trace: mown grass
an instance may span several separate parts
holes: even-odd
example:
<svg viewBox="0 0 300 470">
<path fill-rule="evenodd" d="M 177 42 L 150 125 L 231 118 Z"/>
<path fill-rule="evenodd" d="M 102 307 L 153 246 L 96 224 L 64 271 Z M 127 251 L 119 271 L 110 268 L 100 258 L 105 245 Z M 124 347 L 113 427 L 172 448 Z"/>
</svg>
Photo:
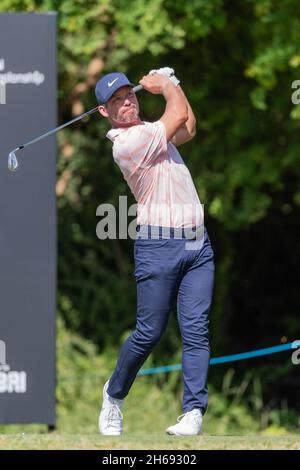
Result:
<svg viewBox="0 0 300 470">
<path fill-rule="evenodd" d="M 59 326 L 58 328 L 56 408 L 56 431 L 49 433 L 46 424 L 0 424 L 0 449 L 11 449 L 42 450 L 46 449 L 137 450 L 159 450 L 254 449 L 300 449 L 300 423 L 298 413 L 285 407 L 278 409 L 272 409 L 264 406 L 262 388 L 254 373 L 246 376 L 241 382 L 234 380 L 234 369 L 230 368 L 224 373 L 223 383 L 219 390 L 209 385 L 209 406 L 203 422 L 204 436 L 182 438 L 167 436 L 163 431 L 171 424 L 175 424 L 177 418 L 182 412 L 182 379 L 180 371 L 154 376 L 137 377 L 126 400 L 124 410 L 124 436 L 112 438 L 102 436 L 97 433 L 99 412 L 102 402 L 102 387 L 114 368 L 117 352 L 113 350 L 107 351 L 101 355 L 97 354 L 93 344 Z M 150 357 L 146 366 L 153 367 Z M 174 358 L 174 362 L 180 362 L 180 356 Z"/>
<path fill-rule="evenodd" d="M 300 450 L 300 436 L 296 434 L 292 434 L 284 436 L 262 436 L 258 435 L 240 436 L 217 436 L 207 435 L 184 438 L 168 436 L 157 434 L 149 434 L 145 435 L 137 434 L 130 434 L 119 437 L 106 437 L 95 434 L 64 434 L 57 432 L 53 432 L 48 434 L 14 434 L 0 435 L 0 449 L 13 450 L 122 450 L 203 450 Z"/>
</svg>

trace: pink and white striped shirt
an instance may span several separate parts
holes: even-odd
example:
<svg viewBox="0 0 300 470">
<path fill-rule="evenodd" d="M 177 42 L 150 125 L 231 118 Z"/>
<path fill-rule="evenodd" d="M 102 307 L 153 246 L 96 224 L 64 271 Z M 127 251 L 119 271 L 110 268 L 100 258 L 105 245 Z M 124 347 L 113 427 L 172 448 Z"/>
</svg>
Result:
<svg viewBox="0 0 300 470">
<path fill-rule="evenodd" d="M 191 176 L 176 147 L 166 139 L 166 130 L 162 121 L 146 122 L 127 128 L 113 128 L 107 133 L 107 137 L 113 142 L 113 158 L 120 168 L 124 178 L 128 184 L 138 204 L 137 213 L 137 224 L 170 227 L 189 228 L 202 225 L 204 217 L 203 209 Z"/>
</svg>

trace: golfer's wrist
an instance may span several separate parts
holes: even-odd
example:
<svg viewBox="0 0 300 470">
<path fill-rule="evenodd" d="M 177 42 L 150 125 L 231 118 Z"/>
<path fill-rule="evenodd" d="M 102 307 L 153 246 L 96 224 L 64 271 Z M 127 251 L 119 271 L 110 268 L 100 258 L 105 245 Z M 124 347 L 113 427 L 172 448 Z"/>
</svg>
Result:
<svg viewBox="0 0 300 470">
<path fill-rule="evenodd" d="M 162 88 L 162 93 L 165 99 L 168 100 L 176 91 L 176 87 L 173 83 L 173 82 L 168 79 L 167 79 Z"/>
</svg>

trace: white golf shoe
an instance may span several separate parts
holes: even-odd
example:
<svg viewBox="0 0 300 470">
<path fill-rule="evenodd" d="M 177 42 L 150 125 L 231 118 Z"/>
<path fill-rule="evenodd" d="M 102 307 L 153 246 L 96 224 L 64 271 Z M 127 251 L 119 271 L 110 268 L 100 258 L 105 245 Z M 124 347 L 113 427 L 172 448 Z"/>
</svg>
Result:
<svg viewBox="0 0 300 470">
<path fill-rule="evenodd" d="M 104 435 L 117 436 L 122 434 L 122 428 L 123 418 L 122 411 L 124 400 L 112 398 L 107 394 L 107 390 L 109 382 L 108 380 L 103 387 L 103 400 L 102 407 L 100 413 L 98 422 L 99 428 L 99 432 Z"/>
<path fill-rule="evenodd" d="M 197 435 L 201 434 L 202 420 L 202 414 L 200 409 L 193 409 L 193 410 L 182 415 L 177 418 L 178 423 L 174 425 L 167 428 L 166 433 L 170 435 L 183 436 L 188 436 Z"/>
</svg>

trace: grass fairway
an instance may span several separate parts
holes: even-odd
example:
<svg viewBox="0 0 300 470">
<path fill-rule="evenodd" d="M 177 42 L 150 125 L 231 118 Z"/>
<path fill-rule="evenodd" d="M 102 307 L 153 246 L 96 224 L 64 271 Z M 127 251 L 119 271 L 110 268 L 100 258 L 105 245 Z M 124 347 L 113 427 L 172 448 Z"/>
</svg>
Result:
<svg viewBox="0 0 300 470">
<path fill-rule="evenodd" d="M 300 435 L 295 434 L 291 434 L 279 436 L 261 436 L 257 435 L 241 436 L 219 436 L 205 435 L 197 437 L 181 438 L 156 434 L 125 434 L 121 437 L 106 437 L 95 434 L 65 434 L 54 432 L 49 434 L 12 434 L 0 435 L 0 449 L 13 450 L 44 450 L 49 449 L 80 450 L 148 450 L 203 450 L 274 450 L 300 450 Z"/>
</svg>

